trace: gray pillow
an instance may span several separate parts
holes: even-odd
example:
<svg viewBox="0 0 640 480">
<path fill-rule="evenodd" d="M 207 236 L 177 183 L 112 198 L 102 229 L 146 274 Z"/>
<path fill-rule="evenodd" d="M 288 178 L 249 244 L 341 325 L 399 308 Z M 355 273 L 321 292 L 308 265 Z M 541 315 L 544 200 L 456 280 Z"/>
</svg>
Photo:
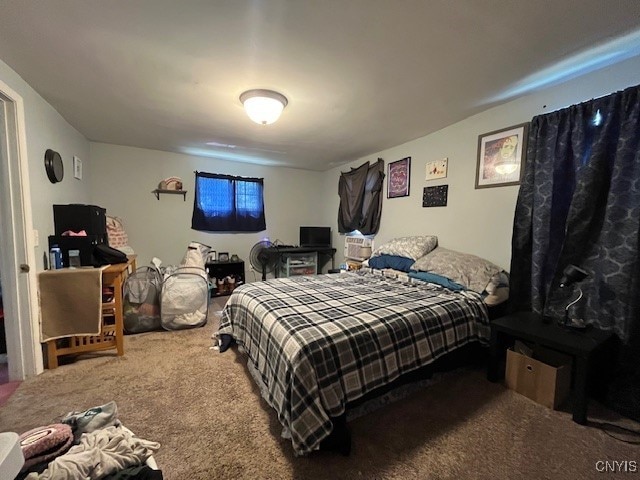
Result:
<svg viewBox="0 0 640 480">
<path fill-rule="evenodd" d="M 462 285 L 471 290 L 482 293 L 489 282 L 494 275 L 502 271 L 501 268 L 489 261 L 475 255 L 458 252 L 441 247 L 437 247 L 436 249 L 420 258 L 413 264 L 411 268 L 418 271 L 428 271 L 448 278 Z"/>
<path fill-rule="evenodd" d="M 391 255 L 409 258 L 416 260 L 435 249 L 437 245 L 437 236 L 411 236 L 395 238 L 388 242 L 376 248 L 372 256 L 383 255 Z"/>
</svg>

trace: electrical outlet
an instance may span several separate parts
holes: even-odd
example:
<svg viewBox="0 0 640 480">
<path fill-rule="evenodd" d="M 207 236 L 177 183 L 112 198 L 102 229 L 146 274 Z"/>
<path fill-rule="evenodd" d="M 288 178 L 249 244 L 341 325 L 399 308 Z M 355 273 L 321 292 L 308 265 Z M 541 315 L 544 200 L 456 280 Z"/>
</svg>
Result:
<svg viewBox="0 0 640 480">
<path fill-rule="evenodd" d="M 33 232 L 34 246 L 37 247 L 39 246 L 39 233 L 37 229 L 34 229 Z"/>
</svg>

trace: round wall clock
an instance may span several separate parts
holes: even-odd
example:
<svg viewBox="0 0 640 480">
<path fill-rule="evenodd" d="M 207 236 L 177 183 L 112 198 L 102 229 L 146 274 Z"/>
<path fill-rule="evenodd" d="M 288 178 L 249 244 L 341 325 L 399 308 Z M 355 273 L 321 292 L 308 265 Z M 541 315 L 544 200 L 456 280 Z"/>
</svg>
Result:
<svg viewBox="0 0 640 480">
<path fill-rule="evenodd" d="M 49 179 L 51 183 L 55 183 L 59 182 L 63 179 L 64 173 L 64 169 L 62 159 L 59 153 L 48 148 L 45 153 L 44 160 L 46 172 Z"/>
</svg>

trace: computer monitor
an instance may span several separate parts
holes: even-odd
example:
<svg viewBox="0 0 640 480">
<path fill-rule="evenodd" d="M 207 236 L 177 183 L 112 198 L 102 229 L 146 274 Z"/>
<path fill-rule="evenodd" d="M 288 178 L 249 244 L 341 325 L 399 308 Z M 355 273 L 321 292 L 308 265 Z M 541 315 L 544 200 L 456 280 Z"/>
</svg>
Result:
<svg viewBox="0 0 640 480">
<path fill-rule="evenodd" d="M 299 243 L 300 247 L 322 247 L 331 248 L 331 227 L 306 226 L 300 226 L 300 236 Z"/>
</svg>

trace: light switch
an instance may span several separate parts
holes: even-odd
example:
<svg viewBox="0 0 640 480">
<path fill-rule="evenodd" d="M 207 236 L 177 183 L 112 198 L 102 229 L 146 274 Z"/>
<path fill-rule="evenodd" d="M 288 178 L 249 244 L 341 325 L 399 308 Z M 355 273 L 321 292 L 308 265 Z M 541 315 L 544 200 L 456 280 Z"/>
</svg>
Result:
<svg viewBox="0 0 640 480">
<path fill-rule="evenodd" d="M 33 232 L 34 246 L 37 247 L 39 246 L 39 233 L 37 229 L 34 229 Z"/>
</svg>

